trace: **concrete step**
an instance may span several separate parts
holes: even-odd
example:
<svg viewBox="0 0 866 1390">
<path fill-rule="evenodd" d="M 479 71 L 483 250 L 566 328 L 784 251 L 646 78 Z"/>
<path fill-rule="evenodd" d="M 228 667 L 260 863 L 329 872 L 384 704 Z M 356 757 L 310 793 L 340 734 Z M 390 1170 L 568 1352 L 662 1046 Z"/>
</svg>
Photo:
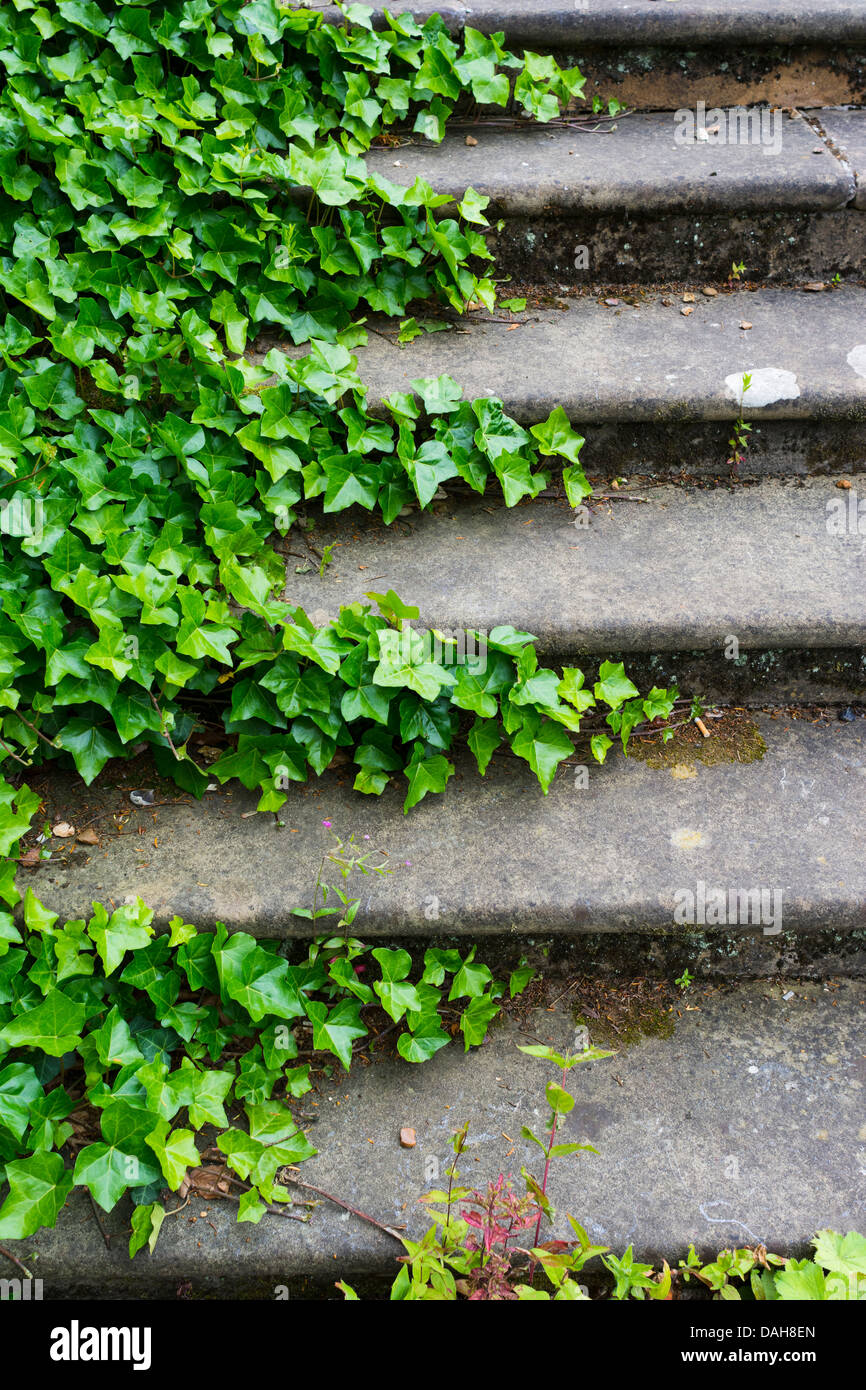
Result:
<svg viewBox="0 0 866 1390">
<path fill-rule="evenodd" d="M 578 65 L 587 76 L 586 95 L 615 96 L 629 107 L 675 109 L 703 99 L 710 104 L 769 101 L 782 106 L 857 102 L 866 98 L 866 17 L 859 0 L 730 0 L 722 7 L 713 0 L 680 0 L 674 5 L 652 0 L 470 0 L 414 0 L 408 7 L 420 20 L 440 12 L 455 32 L 467 24 L 488 33 L 502 30 L 512 48 L 555 53 L 561 64 Z M 377 3 L 372 7 L 378 20 L 384 7 Z M 334 21 L 339 15 L 333 7 L 325 13 Z"/>
<path fill-rule="evenodd" d="M 694 304 L 683 304 L 681 293 L 648 288 L 612 304 L 586 296 L 544 302 L 532 297 L 524 314 L 474 312 L 453 322 L 455 331 L 424 334 L 405 346 L 398 346 L 394 325 L 385 320 L 358 352 L 360 372 L 374 403 L 395 392 L 409 390 L 413 379 L 449 374 L 463 387 L 465 399 L 494 395 L 503 400 L 507 412 L 525 423 L 536 423 L 560 405 L 588 439 L 582 457 L 585 468 L 601 476 L 730 477 L 728 441 L 731 423 L 741 411 L 753 427 L 740 478 L 862 471 L 866 462 L 866 290 L 853 286 L 816 294 L 793 289 L 737 290 L 706 299 L 696 283 Z M 275 341 L 262 338 L 253 357 L 257 361 Z M 752 386 L 741 401 L 742 374 L 752 373 Z"/>
<path fill-rule="evenodd" d="M 287 593 L 321 624 L 335 617 L 341 604 L 365 600 L 367 591 L 392 589 L 420 609 L 424 628 L 457 632 L 509 624 L 533 633 L 542 658 L 566 665 L 576 654 L 623 655 L 653 684 L 661 670 L 686 693 L 747 704 L 862 700 L 866 694 L 866 498 L 817 479 L 804 484 L 769 482 L 751 488 L 697 490 L 672 487 L 625 489 L 575 513 L 564 500 L 541 499 L 508 509 L 473 496 L 455 495 L 388 528 L 374 517 L 317 517 L 316 546 L 334 545 L 325 574 L 288 560 Z"/>
<path fill-rule="evenodd" d="M 176 913 L 204 928 L 217 921 L 270 936 L 305 936 L 310 926 L 291 912 L 309 901 L 323 853 L 334 843 L 324 821 L 345 839 L 353 831 L 387 850 L 396 871 L 383 879 L 359 881 L 363 901 L 354 925 L 360 936 L 407 940 L 507 938 L 520 950 L 532 939 L 559 937 L 595 942 L 588 950 L 608 959 L 612 967 L 633 968 L 625 938 L 638 933 L 645 967 L 648 934 L 670 944 L 701 969 L 773 972 L 792 950 L 797 963 L 855 957 L 866 967 L 866 855 L 862 854 L 866 807 L 866 721 L 823 720 L 807 710 L 802 718 L 733 715 L 717 723 L 707 744 L 686 724 L 669 745 L 633 742 L 629 758 L 612 748 L 603 767 L 592 762 L 587 744 L 580 744 L 572 763 L 561 766 L 546 798 L 528 768 L 507 749 L 498 751 L 482 780 L 471 756 L 455 749 L 455 772 L 442 795 L 429 796 L 404 817 L 405 777 L 397 773 L 381 797 L 362 798 L 352 788 L 355 768 L 348 762 L 305 785 L 292 785 L 277 828 L 272 817 L 252 815 L 258 797 L 231 785 L 194 802 L 165 786 L 158 806 L 144 811 L 130 806 L 129 787 L 154 786 L 140 767 L 102 776 L 90 789 L 50 771 L 27 779 L 45 797 L 50 823 L 96 824 L 102 839 L 94 850 L 56 840 L 52 859 L 23 877 L 45 903 L 67 917 L 87 915 L 93 900 L 118 902 L 140 893 L 163 925 Z M 697 884 L 776 893 L 782 920 L 755 925 L 737 919 L 688 929 L 680 892 L 696 892 Z"/>
<path fill-rule="evenodd" d="M 521 1164 L 537 1172 L 539 1153 L 520 1136 L 523 1124 L 538 1130 L 545 1115 L 543 1090 L 552 1069 L 518 1051 L 518 1045 L 539 1041 L 573 1049 L 576 1020 L 583 1018 L 592 1037 L 618 1049 L 616 1056 L 572 1071 L 569 1089 L 578 1097 L 561 1139 L 590 1143 L 599 1151 L 553 1162 L 549 1191 L 556 1209 L 555 1227 L 543 1237 L 572 1238 L 567 1213 L 584 1223 L 592 1239 L 620 1254 L 632 1243 L 637 1258 L 676 1265 L 692 1241 L 705 1258 L 725 1247 L 764 1244 L 774 1252 L 802 1255 L 819 1228 L 862 1229 L 862 1205 L 851 1170 L 863 1166 L 862 1057 L 863 982 L 840 979 L 821 985 L 782 981 L 716 989 L 695 987 L 667 1013 L 667 1002 L 644 1015 L 650 1037 L 628 1027 L 634 992 L 610 990 L 602 1018 L 585 1012 L 580 982 L 573 976 L 535 994 L 534 1006 L 511 1010 L 482 1047 L 465 1057 L 455 1042 L 417 1069 L 389 1054 L 332 1081 L 314 1071 L 315 1089 L 299 1105 L 319 1154 L 301 1167 L 299 1176 L 387 1225 L 402 1226 L 417 1240 L 430 1222 L 417 1199 L 440 1182 L 451 1159 L 450 1136 L 468 1119 L 470 1146 L 459 1164 L 463 1184 L 481 1187 L 504 1171 L 520 1186 Z M 108 1251 L 85 1194 L 76 1190 L 55 1228 L 4 1246 L 44 1281 L 44 1298 L 307 1297 L 326 1293 L 340 1277 L 381 1298 L 395 1275 L 402 1247 L 394 1237 L 322 1200 L 307 1224 L 266 1215 L 258 1226 L 236 1224 L 233 1204 L 195 1198 L 183 1214 L 164 1223 L 154 1252 L 127 1259 L 129 1212 L 123 1203 L 101 1221 L 112 1238 Z M 416 1129 L 417 1147 L 402 1150 L 397 1139 L 404 1125 Z"/>
<path fill-rule="evenodd" d="M 372 515 L 360 528 L 358 516 L 318 517 L 315 544 L 337 543 L 323 577 L 290 559 L 287 592 L 324 623 L 336 615 L 341 604 L 363 601 L 368 589 L 392 589 L 420 609 L 425 628 L 491 630 L 506 623 L 535 634 L 540 653 L 556 662 L 577 653 L 722 650 L 733 635 L 742 649 L 866 647 L 866 496 L 838 490 L 829 479 L 802 483 L 768 482 L 753 487 L 697 489 L 664 487 L 620 493 L 576 513 L 564 499 L 527 501 L 509 510 L 473 495 L 450 498 L 389 527 Z M 836 535 L 837 514 L 847 530 Z"/>
<path fill-rule="evenodd" d="M 453 129 L 440 146 L 423 142 L 369 152 L 369 167 L 395 183 L 409 186 L 420 176 L 438 191 L 461 200 L 469 186 L 490 199 L 488 220 L 505 224 L 490 241 L 498 272 L 528 283 L 563 282 L 569 286 L 691 279 L 695 274 L 724 282 L 734 262 L 746 264 L 745 279 L 793 283 L 862 274 L 866 258 L 866 221 L 853 205 L 866 171 L 866 110 L 786 114 L 780 110 L 728 108 L 696 115 L 692 112 L 634 113 L 600 125 L 523 126 L 495 120 Z M 825 118 L 828 132 L 837 130 L 839 144 L 821 132 Z M 477 144 L 465 144 L 468 129 Z"/>
</svg>

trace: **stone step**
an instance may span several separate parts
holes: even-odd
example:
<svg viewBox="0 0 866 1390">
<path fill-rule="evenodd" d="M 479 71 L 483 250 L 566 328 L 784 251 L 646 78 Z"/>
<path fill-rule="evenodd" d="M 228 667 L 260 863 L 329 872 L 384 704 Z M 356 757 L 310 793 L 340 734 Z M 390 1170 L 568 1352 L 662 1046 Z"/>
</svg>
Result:
<svg viewBox="0 0 866 1390">
<path fill-rule="evenodd" d="M 629 758 L 612 748 L 603 767 L 592 762 L 587 741 L 558 772 L 546 797 L 523 762 L 500 748 L 482 780 L 470 754 L 455 751 L 455 772 L 442 795 L 430 795 L 404 817 L 405 777 L 397 773 L 381 797 L 362 798 L 352 787 L 355 769 L 348 762 L 306 785 L 292 785 L 277 828 L 272 816 L 252 815 L 258 797 L 232 784 L 196 802 L 164 787 L 153 810 L 131 807 L 128 787 L 143 786 L 141 770 L 102 778 L 89 790 L 55 773 L 33 771 L 27 781 L 46 797 L 49 823 L 96 824 L 101 838 L 95 849 L 54 841 L 52 859 L 23 876 L 40 899 L 67 918 L 89 915 L 92 900 L 117 903 L 140 893 L 163 925 L 176 913 L 204 929 L 220 919 L 230 927 L 277 937 L 309 935 L 309 924 L 291 913 L 309 902 L 323 853 L 334 843 L 325 821 L 345 840 L 352 831 L 387 851 L 396 872 L 381 879 L 359 881 L 362 903 L 353 926 L 360 936 L 406 940 L 506 938 L 519 950 L 532 938 L 593 939 L 607 932 L 610 964 L 630 967 L 634 957 L 618 955 L 628 934 L 641 934 L 646 965 L 646 933 L 678 947 L 702 970 L 727 960 L 732 971 L 777 971 L 790 950 L 823 960 L 853 953 L 866 967 L 866 856 L 862 852 L 866 807 L 866 721 L 823 720 L 807 710 L 802 717 L 739 714 L 718 722 L 706 744 L 686 724 L 670 744 L 633 742 Z M 731 922 L 699 924 L 687 931 L 688 899 L 699 881 L 712 887 L 770 893 L 762 926 L 744 922 L 731 907 Z M 119 835 L 113 811 L 128 816 Z"/>
<path fill-rule="evenodd" d="M 746 281 L 812 282 L 838 275 L 861 277 L 866 258 L 866 220 L 855 206 L 866 175 L 866 110 L 788 114 L 767 108 L 728 108 L 703 112 L 631 113 L 612 122 L 529 127 L 493 121 L 453 129 L 440 146 L 423 142 L 369 152 L 369 167 L 395 183 L 408 186 L 419 178 L 459 200 L 470 186 L 490 199 L 488 221 L 505 223 L 489 240 L 498 271 L 523 282 L 585 287 L 589 285 L 691 279 L 727 280 L 733 263 L 744 263 Z M 476 143 L 466 145 L 467 129 Z"/>
<path fill-rule="evenodd" d="M 536 635 L 538 652 L 554 661 L 567 661 L 573 653 L 717 651 L 724 666 L 723 650 L 733 637 L 741 650 L 866 647 L 866 498 L 821 479 L 798 483 L 770 481 L 752 487 L 696 489 L 668 487 L 620 491 L 576 512 L 564 500 L 538 499 L 507 508 L 476 496 L 454 496 L 388 526 L 379 518 L 346 514 L 317 518 L 316 546 L 336 543 L 323 576 L 290 558 L 287 592 L 322 624 L 336 616 L 340 605 L 361 601 L 369 590 L 393 590 L 420 610 L 424 627 L 455 631 L 511 625 Z"/>
<path fill-rule="evenodd" d="M 578 65 L 587 77 L 586 95 L 614 96 L 627 106 L 648 109 L 675 109 L 703 99 L 710 104 L 770 101 L 781 106 L 858 102 L 865 97 L 866 16 L 859 0 L 730 0 L 722 7 L 713 0 L 679 0 L 675 5 L 651 0 L 470 0 L 415 0 L 406 6 L 421 20 L 440 12 L 455 32 L 465 25 L 487 32 L 504 31 L 511 48 L 555 53 L 561 64 Z M 384 5 L 373 4 L 375 19 L 380 20 Z M 325 13 L 334 22 L 339 12 L 333 7 Z"/>
<path fill-rule="evenodd" d="M 863 1229 L 851 1162 L 862 1164 L 862 982 L 840 979 L 821 985 L 782 980 L 717 989 L 696 986 L 667 1013 L 667 1002 L 644 1015 L 651 1036 L 629 1031 L 629 1002 L 613 989 L 605 1006 L 610 1024 L 582 1013 L 582 991 L 574 977 L 551 984 L 537 1005 L 508 1012 L 484 1045 L 465 1056 L 456 1042 L 416 1069 L 389 1053 L 331 1081 L 314 1071 L 315 1089 L 299 1105 L 319 1154 L 301 1166 L 298 1176 L 387 1225 L 404 1227 L 416 1240 L 431 1222 L 417 1199 L 443 1182 L 451 1135 L 468 1119 L 470 1146 L 459 1163 L 461 1183 L 483 1187 L 503 1171 L 520 1187 L 521 1164 L 540 1175 L 539 1152 L 520 1136 L 523 1124 L 540 1132 L 546 1111 L 543 1092 L 552 1068 L 517 1051 L 520 1045 L 541 1041 L 564 1049 L 575 1047 L 575 1022 L 583 1016 L 592 1038 L 617 1049 L 617 1055 L 572 1071 L 568 1086 L 577 1099 L 560 1139 L 591 1144 L 599 1152 L 553 1161 L 549 1189 L 557 1215 L 541 1238 L 573 1238 L 565 1215 L 575 1215 L 595 1241 L 621 1255 L 630 1243 L 639 1259 L 676 1266 L 693 1242 L 705 1258 L 725 1247 L 764 1244 L 773 1251 L 803 1256 L 818 1229 Z M 394 1237 L 322 1200 L 306 1223 L 266 1215 L 258 1226 L 236 1223 L 233 1204 L 194 1197 L 184 1213 L 164 1223 L 154 1252 L 128 1260 L 129 1212 L 124 1203 L 101 1220 L 112 1241 L 108 1250 L 85 1193 L 76 1189 L 56 1228 L 4 1246 L 42 1280 L 44 1298 L 140 1299 L 340 1296 L 332 1284 L 344 1278 L 368 1296 L 386 1296 L 402 1247 Z M 414 1127 L 418 1141 L 412 1150 L 399 1147 L 399 1130 Z M 591 1289 L 604 1274 L 597 1262 L 586 1270 Z"/>
<path fill-rule="evenodd" d="M 613 304 L 587 296 L 543 302 L 533 296 L 524 314 L 474 312 L 453 322 L 454 332 L 425 333 L 401 348 L 393 324 L 385 320 L 359 351 L 359 370 L 374 403 L 393 393 L 409 390 L 413 379 L 449 374 L 463 387 L 465 399 L 496 395 L 511 415 L 528 424 L 543 420 L 559 405 L 588 440 L 581 458 L 586 468 L 600 476 L 728 477 L 730 423 L 742 412 L 753 427 L 740 478 L 862 471 L 866 462 L 866 291 L 856 286 L 816 293 L 792 289 L 735 290 L 706 299 L 697 281 L 694 304 L 683 304 L 681 293 L 647 288 Z M 752 386 L 740 402 L 743 373 L 752 373 Z M 256 361 L 275 341 L 259 340 Z"/>
<path fill-rule="evenodd" d="M 321 624 L 336 616 L 341 604 L 363 601 L 370 590 L 393 590 L 420 610 L 423 628 L 458 633 L 509 624 L 534 634 L 541 658 L 566 665 L 579 653 L 601 659 L 615 653 L 649 683 L 676 681 L 683 693 L 739 704 L 860 701 L 866 696 L 866 495 L 838 489 L 828 480 L 795 484 L 774 482 L 738 489 L 626 488 L 576 512 L 564 500 L 540 499 L 509 508 L 458 493 L 387 528 L 380 519 L 346 515 L 317 518 L 314 544 L 334 546 L 323 577 L 313 556 L 308 569 L 289 558 L 286 592 Z"/>
</svg>

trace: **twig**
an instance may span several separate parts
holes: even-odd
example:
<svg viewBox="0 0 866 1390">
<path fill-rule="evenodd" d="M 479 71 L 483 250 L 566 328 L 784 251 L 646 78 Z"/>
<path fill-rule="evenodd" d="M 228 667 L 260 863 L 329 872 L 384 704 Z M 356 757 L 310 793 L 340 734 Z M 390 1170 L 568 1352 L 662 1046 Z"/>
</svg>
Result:
<svg viewBox="0 0 866 1390">
<path fill-rule="evenodd" d="M 13 759 L 25 767 L 30 767 L 32 764 L 23 759 L 13 751 L 5 741 L 0 737 L 0 744 Z"/>
<path fill-rule="evenodd" d="M 188 1205 L 192 1199 L 188 1196 L 184 1202 L 178 1207 L 170 1211 L 166 1210 L 165 1213 L 165 1217 L 171 1217 L 178 1214 Z"/>
<path fill-rule="evenodd" d="M 305 1222 L 310 1221 L 310 1214 L 297 1214 L 289 1209 L 272 1204 L 264 1203 L 268 1213 L 281 1216 L 285 1218 Z M 223 1194 L 223 1199 L 239 1203 L 241 1199 L 233 1194 Z"/>
<path fill-rule="evenodd" d="M 613 494 L 592 494 L 586 499 L 588 504 L 598 501 L 605 501 L 618 500 L 648 503 L 652 500 L 646 497 L 626 494 L 615 493 Z"/>
<path fill-rule="evenodd" d="M 41 739 L 56 751 L 59 746 L 46 736 L 30 721 L 17 709 L 15 712 L 17 718 L 34 731 L 37 735 Z"/>
<path fill-rule="evenodd" d="M 167 732 L 165 716 L 161 710 L 155 697 L 151 691 L 148 691 L 149 697 L 160 720 L 161 727 L 160 731 L 163 737 L 165 737 L 177 761 L 181 761 L 182 758 L 175 746 L 168 731 Z"/>
<path fill-rule="evenodd" d="M 111 1237 L 104 1229 L 98 1210 L 96 1203 L 90 1190 L 88 1188 L 88 1194 L 96 1222 L 102 1236 L 106 1249 L 110 1251 L 111 1248 L 110 1243 Z"/>
<path fill-rule="evenodd" d="M 4 1256 L 20 1269 L 21 1269 L 27 1279 L 32 1280 L 33 1276 L 28 1268 L 13 1254 L 0 1245 L 0 1255 Z"/>
<path fill-rule="evenodd" d="M 374 1218 L 320 1188 L 287 1174 L 286 1181 L 302 1188 L 313 1192 L 388 1234 L 402 1243 L 402 1237 L 400 1230 L 380 1222 Z"/>
</svg>

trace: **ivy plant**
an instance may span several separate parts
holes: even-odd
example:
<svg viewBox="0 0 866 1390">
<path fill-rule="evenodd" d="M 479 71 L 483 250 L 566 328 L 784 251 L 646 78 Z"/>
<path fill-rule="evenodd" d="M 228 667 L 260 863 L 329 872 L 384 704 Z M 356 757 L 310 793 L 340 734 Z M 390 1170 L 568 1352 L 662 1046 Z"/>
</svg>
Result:
<svg viewBox="0 0 866 1390">
<path fill-rule="evenodd" d="M 607 703 L 612 730 L 626 741 L 635 723 L 669 712 L 674 695 L 655 689 L 642 701 L 620 667 L 604 668 L 591 694 L 578 671 L 539 670 L 529 635 L 500 628 L 490 635 L 491 665 L 484 673 L 428 661 L 414 638 L 406 658 L 385 642 L 391 622 L 359 606 L 318 627 L 285 591 L 284 539 L 303 506 L 376 510 L 390 523 L 406 505 L 429 506 L 441 484 L 455 478 L 480 493 L 495 483 L 509 507 L 545 488 L 554 462 L 574 506 L 590 491 L 580 464 L 581 438 L 560 408 L 529 430 L 509 418 L 498 399 L 467 400 L 451 378 L 419 379 L 371 414 L 355 354 L 370 312 L 402 317 L 412 302 L 435 298 L 454 310 L 495 303 L 483 198 L 471 189 L 457 204 L 419 179 L 407 189 L 370 170 L 364 155 L 396 130 L 438 141 L 457 102 L 506 105 L 544 122 L 583 89 L 581 73 L 468 28 L 455 40 L 437 15 L 420 25 L 404 13 L 375 30 L 364 6 L 348 5 L 342 24 L 328 24 L 314 8 L 257 0 L 190 0 L 121 7 L 95 0 L 19 0 L 0 15 L 0 447 L 0 758 L 24 763 L 70 758 L 88 784 L 109 760 L 148 745 L 161 771 L 200 796 L 210 775 L 193 760 L 190 736 L 200 726 L 202 704 L 219 709 L 231 747 L 212 772 L 260 791 L 262 810 L 278 810 L 290 783 L 324 771 L 338 747 L 352 750 L 360 792 L 379 794 L 393 774 L 407 778 L 406 809 L 446 786 L 454 738 L 466 735 L 482 773 L 501 742 L 528 762 L 546 790 L 586 710 Z M 611 739 L 596 729 L 590 752 L 603 759 Z"/>
<path fill-rule="evenodd" d="M 465 1048 L 482 1043 L 504 990 L 474 952 L 429 947 L 419 967 L 405 949 L 371 948 L 348 933 L 360 901 L 326 879 L 327 866 L 336 866 L 344 882 L 355 873 L 387 873 L 386 856 L 335 836 L 336 846 L 324 855 L 311 909 L 297 908 L 298 916 L 332 928 L 297 951 L 243 932 L 203 931 L 175 916 L 165 934 L 154 934 L 153 914 L 141 899 L 111 910 L 95 902 L 91 918 L 62 922 L 27 888 L 18 924 L 10 911 L 0 911 L 0 1182 L 9 1186 L 0 1208 L 0 1238 L 20 1239 L 54 1224 L 74 1186 L 85 1188 L 96 1206 L 110 1212 L 127 1193 L 134 1202 L 129 1252 L 154 1246 L 166 1213 L 166 1198 L 206 1182 L 201 1190 L 237 1201 L 239 1221 L 258 1222 L 275 1204 L 292 1205 L 291 1190 L 279 1177 L 317 1152 L 292 1104 L 311 1090 L 310 1067 L 331 1057 L 347 1072 L 357 1049 L 370 1041 L 378 1018 L 380 1034 L 397 1030 L 397 1053 L 409 1063 L 425 1062 L 461 1031 Z M 18 842 L 35 807 L 33 794 L 21 787 L 8 809 L 3 835 L 9 848 Z M 21 899 L 11 879 L 0 891 L 10 908 Z M 527 983 L 522 970 L 511 979 L 511 994 Z"/>
</svg>

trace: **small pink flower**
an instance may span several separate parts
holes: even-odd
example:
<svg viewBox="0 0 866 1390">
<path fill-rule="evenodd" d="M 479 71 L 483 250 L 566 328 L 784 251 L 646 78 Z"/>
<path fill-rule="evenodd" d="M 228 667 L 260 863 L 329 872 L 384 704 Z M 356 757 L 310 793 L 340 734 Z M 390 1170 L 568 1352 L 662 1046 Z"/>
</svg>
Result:
<svg viewBox="0 0 866 1390">
<path fill-rule="evenodd" d="M 404 861 L 406 867 L 411 867 L 412 865 L 412 861 Z"/>
<path fill-rule="evenodd" d="M 369 841 L 370 840 L 370 836 L 366 834 L 363 837 L 365 841 Z"/>
<path fill-rule="evenodd" d="M 332 828 L 332 822 L 326 819 L 322 821 L 322 825 L 326 828 Z"/>
</svg>

